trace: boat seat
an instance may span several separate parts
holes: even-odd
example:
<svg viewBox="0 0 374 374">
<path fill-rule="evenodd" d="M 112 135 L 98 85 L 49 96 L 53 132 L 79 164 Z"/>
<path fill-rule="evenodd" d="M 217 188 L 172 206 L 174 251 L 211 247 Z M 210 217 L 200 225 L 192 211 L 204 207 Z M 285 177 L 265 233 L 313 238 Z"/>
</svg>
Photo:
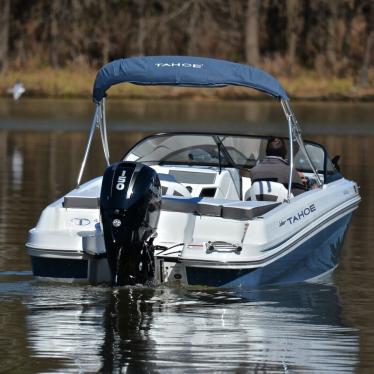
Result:
<svg viewBox="0 0 374 374">
<path fill-rule="evenodd" d="M 221 217 L 221 218 L 241 220 L 249 220 L 263 215 L 280 204 L 279 202 L 253 201 L 243 201 L 208 198 L 193 197 L 189 198 L 181 197 L 172 197 L 164 196 L 162 199 L 162 210 L 176 212 L 188 213 L 205 216 Z"/>
<path fill-rule="evenodd" d="M 160 180 L 162 189 L 162 195 L 183 196 L 188 197 L 192 196 L 190 192 L 185 186 L 178 182 L 175 176 L 171 174 L 158 173 L 158 176 Z"/>
<path fill-rule="evenodd" d="M 169 211 L 186 213 L 190 213 L 200 215 L 205 215 L 210 216 L 221 217 L 222 205 L 223 200 L 217 199 L 212 199 L 197 197 L 176 197 L 162 196 L 162 210 Z M 207 200 L 212 200 L 211 202 L 207 202 Z"/>
<path fill-rule="evenodd" d="M 72 196 L 74 195 L 68 196 L 69 195 L 65 196 L 62 204 L 64 208 L 71 208 L 92 209 L 98 209 L 100 205 L 100 199 L 99 197 L 83 196 Z"/>
<path fill-rule="evenodd" d="M 222 206 L 222 212 L 221 214 L 222 218 L 240 220 L 250 220 L 256 217 L 261 216 L 265 214 L 276 207 L 282 203 L 278 202 L 256 201 L 239 201 L 237 202 L 229 203 Z"/>
<path fill-rule="evenodd" d="M 247 193 L 246 192 L 245 200 L 258 201 L 267 201 L 282 202 L 288 198 L 288 192 L 284 185 L 280 183 L 272 181 L 259 180 L 254 182 L 253 183 Z"/>
<path fill-rule="evenodd" d="M 87 209 L 98 209 L 100 205 L 100 198 L 101 178 L 96 178 L 94 183 L 90 182 L 79 187 L 73 190 L 66 194 L 63 198 L 62 205 L 64 208 Z"/>
</svg>

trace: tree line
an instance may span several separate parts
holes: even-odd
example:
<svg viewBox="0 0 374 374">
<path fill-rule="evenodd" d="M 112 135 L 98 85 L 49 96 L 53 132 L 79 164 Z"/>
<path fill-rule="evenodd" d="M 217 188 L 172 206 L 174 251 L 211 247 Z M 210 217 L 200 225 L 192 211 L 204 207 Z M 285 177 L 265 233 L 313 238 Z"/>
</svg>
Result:
<svg viewBox="0 0 374 374">
<path fill-rule="evenodd" d="M 138 55 L 158 55 L 162 54 L 195 55 L 222 58 L 262 67 L 274 73 L 292 75 L 301 69 L 315 71 L 320 75 L 355 76 L 358 83 L 368 84 L 369 70 L 373 59 L 374 29 L 374 0 L 69 0 L 0 0 L 0 70 L 50 67 L 57 68 L 82 66 L 95 68 L 115 58 Z"/>
</svg>

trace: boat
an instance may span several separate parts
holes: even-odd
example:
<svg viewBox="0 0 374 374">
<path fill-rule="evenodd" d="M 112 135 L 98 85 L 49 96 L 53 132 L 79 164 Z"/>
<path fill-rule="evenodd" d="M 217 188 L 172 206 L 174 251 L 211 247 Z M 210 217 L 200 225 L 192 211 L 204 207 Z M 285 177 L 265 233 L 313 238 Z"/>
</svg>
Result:
<svg viewBox="0 0 374 374">
<path fill-rule="evenodd" d="M 246 65 L 217 59 L 182 56 L 147 56 L 121 59 L 106 64 L 98 71 L 93 87 L 94 115 L 75 188 L 44 209 L 36 226 L 29 231 L 26 247 L 30 256 L 34 276 L 43 279 L 87 282 L 91 284 L 132 285 L 173 285 L 254 288 L 269 285 L 318 280 L 328 275 L 338 266 L 345 235 L 353 213 L 360 201 L 358 184 L 342 177 L 336 158 L 331 160 L 325 148 L 320 144 L 303 139 L 301 130 L 285 90 L 275 78 L 262 70 Z M 231 85 L 248 87 L 269 95 L 279 101 L 285 115 L 286 136 L 282 138 L 287 144 L 289 176 L 287 184 L 271 180 L 252 180 L 250 171 L 264 159 L 270 134 L 259 135 L 177 132 L 153 134 L 136 143 L 118 162 L 110 163 L 105 108 L 107 89 L 121 83 L 216 88 Z M 101 177 L 81 183 L 95 129 L 99 129 L 107 168 Z M 293 194 L 292 171 L 303 172 L 305 189 L 301 194 Z"/>
</svg>

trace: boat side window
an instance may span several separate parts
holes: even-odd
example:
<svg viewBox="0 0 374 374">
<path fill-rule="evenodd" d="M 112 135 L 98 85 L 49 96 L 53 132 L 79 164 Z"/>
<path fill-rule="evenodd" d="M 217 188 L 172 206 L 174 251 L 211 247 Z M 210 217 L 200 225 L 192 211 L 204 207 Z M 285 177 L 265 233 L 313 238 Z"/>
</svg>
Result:
<svg viewBox="0 0 374 374">
<path fill-rule="evenodd" d="M 328 156 L 326 154 L 326 168 L 325 179 L 325 183 L 329 183 L 342 178 L 342 176 L 339 171 L 336 168 Z"/>
<path fill-rule="evenodd" d="M 310 144 L 305 144 L 306 151 L 307 151 L 310 158 L 314 166 L 319 173 L 323 173 L 324 171 L 325 153 L 323 148 L 317 145 L 308 143 Z M 307 172 L 313 172 L 306 157 L 303 151 L 299 149 L 294 156 L 294 164 L 296 169 L 300 171 Z"/>
<path fill-rule="evenodd" d="M 318 172 L 320 177 L 324 180 L 324 183 L 328 183 L 341 178 L 341 176 L 332 163 L 323 147 L 315 143 L 311 143 L 305 142 L 305 147 L 312 162 L 314 166 Z M 306 173 L 311 173 L 313 172 L 306 157 L 304 153 L 299 149 L 296 153 L 294 157 L 294 165 L 297 170 Z"/>
</svg>

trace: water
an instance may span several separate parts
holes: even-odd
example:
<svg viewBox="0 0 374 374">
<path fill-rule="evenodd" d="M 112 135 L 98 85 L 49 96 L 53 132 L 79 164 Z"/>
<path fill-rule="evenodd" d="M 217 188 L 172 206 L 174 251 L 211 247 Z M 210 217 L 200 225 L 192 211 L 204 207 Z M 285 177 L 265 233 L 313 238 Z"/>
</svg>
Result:
<svg viewBox="0 0 374 374">
<path fill-rule="evenodd" d="M 75 184 L 92 114 L 92 104 L 83 100 L 33 100 L 23 99 L 17 102 L 0 99 L 0 373 L 168 372 L 172 373 L 209 372 L 258 372 L 281 373 L 306 372 L 370 372 L 374 367 L 374 252 L 372 247 L 374 226 L 373 177 L 374 130 L 371 103 L 298 103 L 294 108 L 307 138 L 323 143 L 332 155 L 340 154 L 343 175 L 360 183 L 363 202 L 355 214 L 344 246 L 342 260 L 332 279 L 326 284 L 306 284 L 257 290 L 230 291 L 217 289 L 151 288 L 123 288 L 115 290 L 103 287 L 42 282 L 33 279 L 24 246 L 28 229 L 34 226 L 43 207 L 72 188 Z M 114 101 L 108 107 L 112 160 L 116 160 L 133 144 L 149 132 L 171 130 L 282 133 L 283 118 L 277 104 L 266 102 L 206 102 Z M 106 166 L 96 138 L 84 180 L 101 174 Z"/>
</svg>

